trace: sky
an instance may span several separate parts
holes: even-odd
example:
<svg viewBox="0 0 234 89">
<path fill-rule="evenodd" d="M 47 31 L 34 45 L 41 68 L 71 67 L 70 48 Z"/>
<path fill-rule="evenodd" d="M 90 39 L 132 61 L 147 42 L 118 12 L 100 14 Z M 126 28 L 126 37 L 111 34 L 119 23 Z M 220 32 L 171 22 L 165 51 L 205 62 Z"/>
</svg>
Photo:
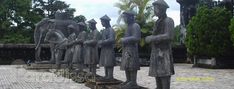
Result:
<svg viewBox="0 0 234 89">
<path fill-rule="evenodd" d="M 74 15 L 76 16 L 80 15 L 84 15 L 85 16 L 87 20 L 94 19 L 97 21 L 97 29 L 99 30 L 103 28 L 100 21 L 100 17 L 104 16 L 105 14 L 109 16 L 111 19 L 111 25 L 115 25 L 117 20 L 119 16 L 118 11 L 119 10 L 116 6 L 115 8 L 114 5 L 116 2 L 119 2 L 119 0 L 62 0 L 60 1 L 64 1 L 68 4 L 70 4 L 70 7 L 76 9 L 76 11 Z M 170 16 L 174 21 L 175 25 L 179 25 L 180 23 L 180 5 L 175 1 L 177 0 L 165 0 L 168 4 L 171 7 L 167 10 L 167 14 L 169 18 Z M 155 0 L 151 0 L 153 1 Z"/>
</svg>

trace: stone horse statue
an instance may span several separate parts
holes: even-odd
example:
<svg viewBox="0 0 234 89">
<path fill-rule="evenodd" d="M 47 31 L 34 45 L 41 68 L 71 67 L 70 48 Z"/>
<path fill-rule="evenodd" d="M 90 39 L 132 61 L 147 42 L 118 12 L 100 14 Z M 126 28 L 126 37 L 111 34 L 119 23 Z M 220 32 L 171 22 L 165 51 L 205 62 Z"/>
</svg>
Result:
<svg viewBox="0 0 234 89">
<path fill-rule="evenodd" d="M 78 24 L 74 21 L 69 19 L 69 17 L 67 13 L 61 12 L 59 12 L 55 14 L 55 19 L 51 19 L 47 18 L 42 19 L 41 21 L 36 24 L 36 27 L 34 33 L 34 41 L 36 46 L 35 51 L 35 56 L 36 62 L 40 62 L 41 60 L 40 56 L 41 50 L 41 44 L 46 42 L 44 40 L 46 35 L 51 29 L 55 30 L 59 30 L 66 38 L 71 34 L 67 31 L 69 25 L 73 25 L 75 29 L 75 31 L 78 31 Z M 53 45 L 50 45 L 51 54 L 51 58 L 49 63 L 55 63 L 54 54 L 54 50 L 53 52 L 54 48 Z"/>
</svg>

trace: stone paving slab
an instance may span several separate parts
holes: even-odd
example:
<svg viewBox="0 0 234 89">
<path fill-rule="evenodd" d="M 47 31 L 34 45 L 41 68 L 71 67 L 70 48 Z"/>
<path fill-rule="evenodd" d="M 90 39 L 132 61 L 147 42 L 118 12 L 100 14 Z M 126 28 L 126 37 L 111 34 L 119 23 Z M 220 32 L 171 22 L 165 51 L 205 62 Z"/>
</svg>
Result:
<svg viewBox="0 0 234 89">
<path fill-rule="evenodd" d="M 24 66 L 14 65 L 3 65 L 5 66 L 0 66 L 0 89 L 90 89 L 81 84 L 79 84 L 74 82 L 70 79 L 65 78 L 54 74 L 44 70 L 26 70 L 22 67 Z"/>
<path fill-rule="evenodd" d="M 14 65 L 4 65 L 0 66 L 0 89 L 89 89 L 83 84 L 76 83 L 69 79 L 59 76 L 56 75 L 46 70 L 27 70 L 22 67 L 24 66 Z M 171 89 L 234 89 L 234 69 L 210 69 L 196 68 L 192 68 L 192 64 L 175 64 L 175 69 L 176 73 L 173 77 L 172 75 L 171 84 Z M 154 77 L 148 77 L 148 67 L 141 67 L 141 69 L 138 73 L 138 77 L 137 81 L 139 85 L 150 89 L 155 89 L 156 86 Z M 125 75 L 124 71 L 120 71 L 120 68 L 117 66 L 114 71 L 114 77 L 120 80 L 125 81 Z M 97 74 L 101 75 L 102 77 L 104 74 L 104 70 L 102 67 L 99 69 L 97 69 Z"/>
<path fill-rule="evenodd" d="M 191 64 L 175 64 L 175 71 L 176 73 L 173 77 L 172 75 L 171 84 L 171 89 L 234 89 L 234 69 L 209 69 L 197 68 L 193 68 Z M 155 81 L 154 77 L 152 77 L 148 76 L 149 67 L 141 67 L 141 69 L 138 73 L 137 77 L 137 81 L 140 86 L 146 87 L 150 89 L 155 89 L 156 87 Z M 125 75 L 124 71 L 120 71 L 120 67 L 116 67 L 114 71 L 114 77 L 120 80 L 125 81 Z M 104 76 L 103 68 L 100 68 L 97 72 L 99 75 Z"/>
</svg>

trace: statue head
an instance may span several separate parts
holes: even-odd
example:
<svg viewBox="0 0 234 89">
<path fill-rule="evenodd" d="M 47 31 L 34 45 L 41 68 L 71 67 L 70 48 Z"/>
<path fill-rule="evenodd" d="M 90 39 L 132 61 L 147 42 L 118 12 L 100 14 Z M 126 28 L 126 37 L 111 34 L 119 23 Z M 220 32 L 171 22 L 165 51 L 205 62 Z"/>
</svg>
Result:
<svg viewBox="0 0 234 89">
<path fill-rule="evenodd" d="M 110 23 L 111 19 L 106 15 L 104 15 L 104 16 L 100 18 L 102 26 L 105 27 L 110 27 Z"/>
<path fill-rule="evenodd" d="M 96 28 L 96 24 L 97 22 L 93 19 L 92 19 L 88 21 L 89 25 L 89 27 L 91 30 L 95 30 Z"/>
<path fill-rule="evenodd" d="M 79 28 L 80 31 L 84 31 L 86 26 L 87 25 L 83 22 L 79 22 L 78 24 Z"/>
<path fill-rule="evenodd" d="M 153 1 L 154 11 L 155 15 L 159 17 L 159 19 L 162 15 L 166 14 L 167 7 L 168 8 L 169 8 L 168 4 L 163 0 L 158 0 L 154 2 Z"/>
<path fill-rule="evenodd" d="M 68 34 L 71 34 L 77 31 L 75 31 L 76 29 L 74 25 L 73 25 L 68 25 Z"/>
<path fill-rule="evenodd" d="M 127 24 L 134 23 L 135 22 L 135 18 L 136 14 L 134 11 L 126 11 L 122 13 L 123 18 L 125 23 L 129 23 Z"/>
</svg>

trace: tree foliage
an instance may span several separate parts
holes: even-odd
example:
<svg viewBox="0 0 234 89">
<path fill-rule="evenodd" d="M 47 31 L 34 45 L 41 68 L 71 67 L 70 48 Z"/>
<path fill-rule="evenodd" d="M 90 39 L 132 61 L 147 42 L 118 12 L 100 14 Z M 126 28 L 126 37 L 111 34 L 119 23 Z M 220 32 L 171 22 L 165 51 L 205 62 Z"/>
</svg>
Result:
<svg viewBox="0 0 234 89">
<path fill-rule="evenodd" d="M 80 16 L 75 16 L 74 19 L 74 21 L 78 23 L 81 22 L 85 22 L 87 20 L 85 16 L 83 15 L 78 15 Z"/>
<path fill-rule="evenodd" d="M 180 34 L 181 36 L 180 31 L 180 26 L 178 24 L 174 29 L 173 31 L 175 35 L 174 34 L 173 45 L 174 47 L 180 45 Z"/>
<path fill-rule="evenodd" d="M 201 6 L 200 8 L 199 6 L 197 13 L 192 19 L 188 25 L 187 30 L 187 34 L 185 42 L 186 48 L 187 46 L 188 53 L 192 56 L 196 55 L 197 56 L 205 56 L 212 57 L 223 56 L 230 48 L 231 43 L 230 38 L 230 33 L 228 30 L 228 26 L 230 22 L 231 14 L 230 12 L 229 12 L 224 8 L 217 7 L 209 9 L 209 8 L 205 6 Z"/>
<path fill-rule="evenodd" d="M 229 30 L 231 34 L 231 40 L 233 44 L 234 47 L 234 18 L 232 18 L 231 21 L 231 23 L 229 27 Z"/>
<path fill-rule="evenodd" d="M 64 11 L 68 11 L 70 13 L 74 13 L 75 11 L 75 9 L 69 8 L 69 4 L 67 4 L 63 1 L 57 0 L 33 0 L 34 6 L 33 4 L 33 9 L 39 13 L 44 17 L 46 16 L 46 17 L 54 19 L 56 17 L 54 17 L 56 12 L 58 11 L 62 12 Z"/>
<path fill-rule="evenodd" d="M 62 1 L 56 0 L 10 0 L 0 0 L 0 43 L 28 43 L 33 42 L 33 31 L 35 27 L 35 24 L 40 21 L 40 20 L 46 16 L 51 18 L 55 18 L 54 17 L 55 12 L 60 11 L 67 12 L 71 17 L 69 18 L 73 19 L 73 15 L 75 11 L 75 9 L 71 8 L 69 8 L 69 5 Z"/>
<path fill-rule="evenodd" d="M 28 29 L 34 29 L 34 24 L 39 20 L 42 18 L 36 14 L 31 8 L 32 5 L 31 0 L 1 0 L 0 7 L 0 39 L 1 41 L 7 38 L 9 38 L 9 35 L 16 33 L 18 33 L 22 31 L 27 32 L 33 31 Z M 26 34 L 26 35 L 22 35 L 27 39 L 30 39 L 26 41 L 30 42 L 31 41 L 30 37 L 25 37 L 30 35 Z M 17 39 L 16 41 L 18 41 Z"/>
<path fill-rule="evenodd" d="M 121 16 L 122 12 L 131 10 L 136 12 L 137 16 L 136 14 L 136 22 L 140 25 L 141 29 L 141 35 L 142 33 L 141 38 L 140 45 L 141 47 L 146 46 L 145 41 L 145 37 L 151 34 L 151 31 L 154 25 L 154 22 L 152 18 L 153 14 L 153 8 L 152 10 L 150 1 L 152 0 L 120 0 L 120 2 L 116 3 L 115 2 L 115 7 L 119 8 L 119 12 L 120 16 L 119 16 L 117 24 L 118 23 L 120 23 L 120 21 L 122 18 Z M 117 39 L 116 38 L 117 42 L 118 42 L 123 35 L 125 28 L 126 30 L 126 25 L 118 24 L 115 27 Z M 117 47 L 119 47 L 118 45 Z M 118 31 L 119 30 L 121 31 Z"/>
</svg>

